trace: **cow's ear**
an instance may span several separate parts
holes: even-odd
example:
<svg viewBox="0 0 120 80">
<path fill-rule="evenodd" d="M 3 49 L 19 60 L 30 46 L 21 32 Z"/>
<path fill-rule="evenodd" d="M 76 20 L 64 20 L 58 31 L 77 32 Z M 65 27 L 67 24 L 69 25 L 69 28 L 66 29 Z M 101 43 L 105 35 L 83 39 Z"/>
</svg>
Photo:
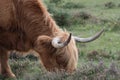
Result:
<svg viewBox="0 0 120 80">
<path fill-rule="evenodd" d="M 36 41 L 35 44 L 35 46 L 41 48 L 45 48 L 52 47 L 51 40 L 52 42 L 52 38 L 48 36 L 44 35 L 43 36 L 39 36 Z"/>
</svg>

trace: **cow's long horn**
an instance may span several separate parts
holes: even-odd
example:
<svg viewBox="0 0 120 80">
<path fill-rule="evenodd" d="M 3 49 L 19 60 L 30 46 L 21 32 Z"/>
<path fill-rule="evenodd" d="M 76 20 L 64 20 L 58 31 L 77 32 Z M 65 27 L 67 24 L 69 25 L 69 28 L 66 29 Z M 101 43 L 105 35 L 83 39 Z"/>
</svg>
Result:
<svg viewBox="0 0 120 80">
<path fill-rule="evenodd" d="M 74 36 L 75 41 L 80 42 L 84 42 L 82 43 L 89 42 L 90 42 L 98 38 L 99 38 L 99 36 L 103 33 L 104 29 L 102 29 L 102 30 L 93 36 L 91 37 L 86 38 L 82 38 L 76 37 Z"/>
<path fill-rule="evenodd" d="M 68 38 L 65 42 L 61 42 L 61 39 L 58 37 L 53 38 L 52 42 L 52 46 L 56 48 L 60 48 L 64 47 L 68 45 L 71 39 L 71 34 L 72 36 L 71 32 Z"/>
</svg>

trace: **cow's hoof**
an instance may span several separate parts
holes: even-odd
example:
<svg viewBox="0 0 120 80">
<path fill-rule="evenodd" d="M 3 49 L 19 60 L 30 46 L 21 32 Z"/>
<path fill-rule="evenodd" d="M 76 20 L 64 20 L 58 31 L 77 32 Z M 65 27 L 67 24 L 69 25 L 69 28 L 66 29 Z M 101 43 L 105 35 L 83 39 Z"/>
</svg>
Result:
<svg viewBox="0 0 120 80">
<path fill-rule="evenodd" d="M 13 73 L 8 76 L 8 77 L 12 78 L 16 78 L 16 77 Z"/>
<path fill-rule="evenodd" d="M 5 76 L 3 77 L 10 78 L 16 78 L 16 76 L 12 73 L 6 73 L 1 75 Z"/>
</svg>

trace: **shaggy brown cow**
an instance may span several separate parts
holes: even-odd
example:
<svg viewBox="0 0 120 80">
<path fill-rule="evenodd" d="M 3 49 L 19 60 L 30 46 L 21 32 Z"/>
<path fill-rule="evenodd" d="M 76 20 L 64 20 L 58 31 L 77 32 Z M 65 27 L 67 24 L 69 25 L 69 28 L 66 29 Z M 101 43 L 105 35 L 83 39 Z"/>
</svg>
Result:
<svg viewBox="0 0 120 80">
<path fill-rule="evenodd" d="M 34 50 L 35 51 L 39 54 L 41 62 L 45 68 L 49 71 L 54 71 L 56 67 L 59 70 L 63 69 L 68 72 L 71 72 L 75 70 L 77 65 L 78 57 L 78 51 L 76 47 L 75 40 L 81 42 L 88 42 L 94 40 L 100 36 L 103 31 L 103 30 L 99 32 L 99 33 L 92 37 L 86 38 L 82 38 L 74 37 L 70 34 L 67 32 L 62 30 L 57 26 L 55 22 L 50 15 L 46 8 L 43 4 L 41 0 L 1 0 L 0 3 L 0 56 L 1 74 L 7 77 L 15 77 L 15 76 L 12 72 L 9 65 L 8 64 L 8 51 L 10 51 L 14 50 L 22 52 L 26 52 L 30 50 Z"/>
</svg>

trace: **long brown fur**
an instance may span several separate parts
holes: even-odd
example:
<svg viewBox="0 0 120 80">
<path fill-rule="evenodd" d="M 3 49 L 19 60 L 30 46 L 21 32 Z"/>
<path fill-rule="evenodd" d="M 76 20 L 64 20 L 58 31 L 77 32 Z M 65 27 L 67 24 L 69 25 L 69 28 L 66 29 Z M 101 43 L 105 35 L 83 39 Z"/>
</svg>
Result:
<svg viewBox="0 0 120 80">
<path fill-rule="evenodd" d="M 6 52 L 14 50 L 22 52 L 26 52 L 30 50 L 34 50 L 34 51 L 38 52 L 39 55 L 42 63 L 47 70 L 52 71 L 56 68 L 59 69 L 64 69 L 67 71 L 71 72 L 76 69 L 77 62 L 78 58 L 78 54 L 74 39 L 72 38 L 71 42 L 65 47 L 63 48 L 58 49 L 54 48 L 51 44 L 52 39 L 57 36 L 61 37 L 62 41 L 65 41 L 68 37 L 69 36 L 68 32 L 66 32 L 62 30 L 57 26 L 55 21 L 52 18 L 43 3 L 42 0 L 1 0 L 0 3 L 0 54 L 1 72 L 4 76 L 11 77 L 15 77 L 15 76 L 12 72 L 8 64 L 8 53 Z"/>
</svg>

